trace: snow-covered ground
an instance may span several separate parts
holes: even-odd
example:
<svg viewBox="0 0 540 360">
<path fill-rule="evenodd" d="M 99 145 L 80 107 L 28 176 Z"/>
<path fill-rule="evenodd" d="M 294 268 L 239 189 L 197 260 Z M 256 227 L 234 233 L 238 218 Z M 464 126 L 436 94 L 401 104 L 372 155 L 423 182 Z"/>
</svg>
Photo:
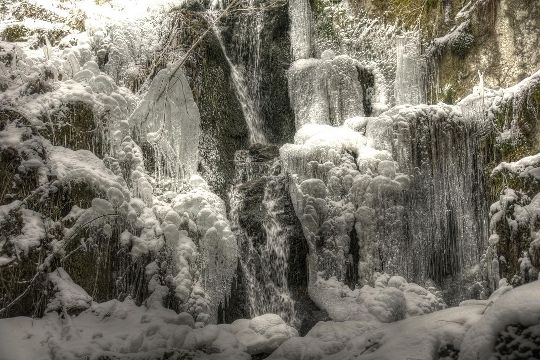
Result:
<svg viewBox="0 0 540 360">
<path fill-rule="evenodd" d="M 499 334 L 510 325 L 532 326 L 540 323 L 539 280 L 513 289 L 509 287 L 502 288 L 488 300 L 465 302 L 459 306 L 386 324 L 362 320 L 320 322 L 304 337 L 297 337 L 297 331 L 288 326 L 276 315 L 268 314 L 249 320 L 237 320 L 231 324 L 213 325 L 197 328 L 190 314 L 176 312 L 160 307 L 138 307 L 129 298 L 122 302 L 115 300 L 99 304 L 94 303 L 86 310 L 76 316 L 53 312 L 40 319 L 19 317 L 0 320 L 0 359 L 12 360 L 41 359 L 64 359 L 97 358 L 108 355 L 117 358 L 143 359 L 158 358 L 166 353 L 188 354 L 186 358 L 199 359 L 249 359 L 251 354 L 272 353 L 268 359 L 408 359 L 423 359 L 444 358 L 445 354 L 455 352 L 453 359 L 492 359 L 496 343 L 500 343 Z M 82 298 L 80 289 L 69 287 L 69 279 L 64 279 L 60 287 L 64 303 Z M 530 344 L 530 360 L 538 353 L 538 345 Z M 66 276 L 61 271 L 55 277 Z"/>
</svg>

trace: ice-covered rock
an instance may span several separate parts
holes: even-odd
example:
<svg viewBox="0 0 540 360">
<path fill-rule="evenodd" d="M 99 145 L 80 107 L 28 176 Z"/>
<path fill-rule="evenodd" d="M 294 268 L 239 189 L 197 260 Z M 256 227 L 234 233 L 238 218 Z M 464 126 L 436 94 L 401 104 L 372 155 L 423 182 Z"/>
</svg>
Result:
<svg viewBox="0 0 540 360">
<path fill-rule="evenodd" d="M 343 127 L 309 124 L 299 129 L 295 137 L 295 144 L 285 144 L 280 151 L 285 171 L 291 174 L 291 197 L 310 247 L 310 265 L 315 273 L 323 270 L 325 277 L 335 276 L 339 280 L 363 285 L 367 283 L 374 271 L 384 270 L 424 284 L 429 278 L 442 286 L 472 272 L 479 260 L 487 228 L 485 198 L 476 192 L 485 188 L 485 177 L 482 169 L 489 154 L 477 153 L 488 142 L 483 118 L 473 119 L 464 118 L 458 108 L 447 106 L 432 106 L 398 107 L 376 117 L 349 119 Z M 463 296 L 462 292 L 468 290 L 448 287 L 448 299 Z"/>
<path fill-rule="evenodd" d="M 199 286 L 203 289 L 207 297 L 210 318 L 213 322 L 217 321 L 218 306 L 230 296 L 231 285 L 236 272 L 238 253 L 238 246 L 235 235 L 231 231 L 226 212 L 225 203 L 215 194 L 211 192 L 205 182 L 201 182 L 201 178 L 191 183 L 199 185 L 188 192 L 180 194 L 173 199 L 172 209 L 184 219 L 180 220 L 185 222 L 189 231 L 196 236 L 198 257 Z M 192 256 L 194 251 L 192 240 L 187 237 L 185 233 L 180 233 L 180 243 L 178 244 L 181 256 L 186 259 Z M 192 293 L 189 303 L 198 308 L 196 296 Z M 180 281 L 185 275 L 180 272 L 178 277 Z"/>
</svg>

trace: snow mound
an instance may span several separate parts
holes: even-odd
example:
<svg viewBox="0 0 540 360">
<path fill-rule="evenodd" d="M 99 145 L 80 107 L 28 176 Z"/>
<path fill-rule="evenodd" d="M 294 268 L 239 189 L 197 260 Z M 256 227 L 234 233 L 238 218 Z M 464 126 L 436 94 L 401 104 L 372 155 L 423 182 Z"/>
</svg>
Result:
<svg viewBox="0 0 540 360">
<path fill-rule="evenodd" d="M 249 354 L 270 353 L 285 341 L 292 337 L 298 336 L 297 330 L 287 325 L 278 315 L 272 314 L 266 314 L 254 318 L 250 320 L 240 319 L 232 323 L 230 327 L 232 332 L 236 337 L 240 343 L 244 345 Z"/>
<path fill-rule="evenodd" d="M 462 345 L 459 360 L 486 360 L 491 358 L 498 335 L 509 325 L 517 325 L 528 326 L 535 325 L 540 323 L 540 302 L 538 301 L 540 292 L 540 281 L 534 282 L 520 286 L 504 294 L 487 308 L 483 317 L 467 332 Z"/>
<path fill-rule="evenodd" d="M 491 175 L 493 176 L 501 172 L 506 171 L 517 174 L 521 177 L 525 177 L 530 176 L 535 179 L 540 180 L 540 153 L 535 155 L 525 157 L 517 161 L 508 163 L 509 162 L 503 162 L 496 166 L 493 170 Z"/>
<path fill-rule="evenodd" d="M 76 312 L 85 310 L 89 308 L 92 302 L 92 298 L 87 293 L 87 292 L 78 285 L 74 283 L 68 273 L 62 268 L 59 268 L 48 274 L 48 281 L 52 284 L 54 295 L 53 299 L 49 303 L 47 307 L 47 311 L 65 311 L 70 314 Z"/>
<path fill-rule="evenodd" d="M 383 274 L 376 277 L 374 287 L 365 284 L 361 289 L 352 290 L 333 278 L 326 280 L 319 277 L 315 283 L 310 283 L 308 289 L 311 298 L 319 307 L 327 311 L 333 321 L 345 321 L 354 320 L 369 323 L 386 323 L 401 320 L 407 317 L 431 313 L 446 308 L 445 304 L 438 294 L 434 294 L 418 285 L 413 283 L 409 283 L 402 277 Z"/>
<path fill-rule="evenodd" d="M 65 184 L 81 182 L 85 182 L 95 189 L 105 194 L 109 188 L 113 187 L 119 189 L 128 200 L 129 198 L 129 193 L 125 186 L 125 181 L 114 173 L 104 165 L 103 161 L 97 158 L 92 152 L 85 150 L 79 150 L 75 151 L 62 147 L 51 147 L 49 154 L 49 164 L 51 169 L 51 173 L 56 176 L 61 183 Z"/>
</svg>

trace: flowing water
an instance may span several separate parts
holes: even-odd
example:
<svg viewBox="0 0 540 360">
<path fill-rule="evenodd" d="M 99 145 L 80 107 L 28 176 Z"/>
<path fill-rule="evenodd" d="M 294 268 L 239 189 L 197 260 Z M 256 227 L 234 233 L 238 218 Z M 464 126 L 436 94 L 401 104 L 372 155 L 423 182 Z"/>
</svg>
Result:
<svg viewBox="0 0 540 360">
<path fill-rule="evenodd" d="M 239 29 L 238 33 L 233 33 L 232 40 L 233 38 L 232 54 L 229 53 L 221 32 L 215 21 L 209 21 L 212 25 L 214 34 L 218 40 L 223 53 L 230 68 L 232 82 L 245 119 L 248 127 L 250 143 L 267 143 L 263 128 L 263 121 L 260 114 L 259 82 L 262 75 L 259 69 L 261 40 L 260 39 L 263 26 L 263 17 L 257 9 L 253 9 L 253 4 L 251 3 L 247 7 L 246 14 L 242 14 L 241 19 L 235 25 L 235 29 Z M 238 61 L 248 57 L 248 62 L 252 66 L 245 66 Z M 211 10 L 209 13 L 211 17 L 215 18 L 216 12 Z"/>
<path fill-rule="evenodd" d="M 234 232 L 237 237 L 241 254 L 239 259 L 245 290 L 245 299 L 250 317 L 271 313 L 279 314 L 284 320 L 290 323 L 296 323 L 295 303 L 289 289 L 289 263 L 291 242 L 296 234 L 289 223 L 284 223 L 283 219 L 287 212 L 285 199 L 288 199 L 287 178 L 274 169 L 274 160 L 264 161 L 252 161 L 247 151 L 239 151 L 236 156 L 237 182 L 230 195 L 231 210 L 230 214 Z"/>
</svg>

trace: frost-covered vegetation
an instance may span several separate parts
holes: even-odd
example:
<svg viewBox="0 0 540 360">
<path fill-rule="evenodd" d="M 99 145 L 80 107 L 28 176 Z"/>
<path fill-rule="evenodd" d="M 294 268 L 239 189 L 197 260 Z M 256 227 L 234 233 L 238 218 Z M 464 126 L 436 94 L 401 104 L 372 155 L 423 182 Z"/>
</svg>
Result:
<svg viewBox="0 0 540 360">
<path fill-rule="evenodd" d="M 184 1 L 96 0 L 56 1 L 3 1 L 0 29 L 0 359 L 491 359 L 540 359 L 540 64 L 536 53 L 525 58 L 538 40 L 540 2 L 532 1 L 526 13 L 521 0 L 394 0 Z"/>
</svg>

